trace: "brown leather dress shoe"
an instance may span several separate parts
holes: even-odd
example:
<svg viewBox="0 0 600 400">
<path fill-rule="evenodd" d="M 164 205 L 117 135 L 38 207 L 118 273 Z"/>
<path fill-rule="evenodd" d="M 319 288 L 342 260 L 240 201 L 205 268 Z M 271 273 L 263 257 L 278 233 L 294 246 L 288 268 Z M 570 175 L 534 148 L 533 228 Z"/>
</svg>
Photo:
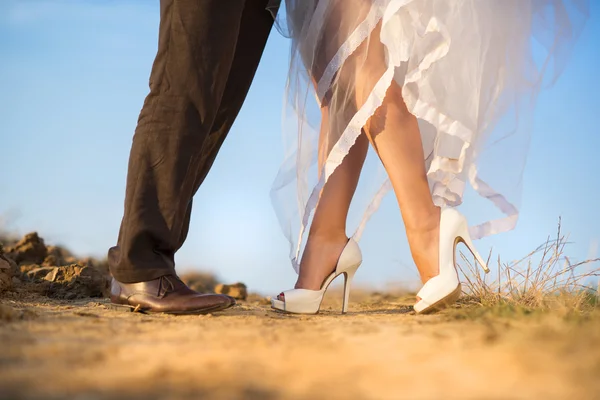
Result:
<svg viewBox="0 0 600 400">
<path fill-rule="evenodd" d="M 201 294 L 189 288 L 176 275 L 166 275 L 151 281 L 127 284 L 119 282 L 113 278 L 111 288 L 111 303 L 136 307 L 138 311 L 150 313 L 189 314 L 201 314 L 223 310 L 236 304 L 235 300 L 229 296 L 216 294 Z"/>
</svg>

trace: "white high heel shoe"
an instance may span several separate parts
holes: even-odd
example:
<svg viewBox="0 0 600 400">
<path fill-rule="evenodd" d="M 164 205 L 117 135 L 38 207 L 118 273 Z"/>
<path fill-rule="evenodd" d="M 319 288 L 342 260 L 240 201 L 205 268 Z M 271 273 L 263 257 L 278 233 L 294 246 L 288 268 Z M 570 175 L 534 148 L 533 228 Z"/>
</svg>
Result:
<svg viewBox="0 0 600 400">
<path fill-rule="evenodd" d="M 439 238 L 439 274 L 426 282 L 417 295 L 421 299 L 413 306 L 416 313 L 420 314 L 432 311 L 443 307 L 452 304 L 457 301 L 461 293 L 461 287 L 455 263 L 455 253 L 456 245 L 460 242 L 464 243 L 476 259 L 486 273 L 489 273 L 489 268 L 475 248 L 469 234 L 467 221 L 463 215 L 454 209 L 447 208 L 441 210 Z"/>
<path fill-rule="evenodd" d="M 359 247 L 356 241 L 351 238 L 346 245 L 339 258 L 334 272 L 327 277 L 323 283 L 320 290 L 297 289 L 293 289 L 282 292 L 284 301 L 273 297 L 271 301 L 272 308 L 289 313 L 306 314 L 317 314 L 325 293 L 328 287 L 334 279 L 343 274 L 345 278 L 342 313 L 347 313 L 349 296 L 351 283 L 356 271 L 362 262 L 362 255 Z"/>
</svg>

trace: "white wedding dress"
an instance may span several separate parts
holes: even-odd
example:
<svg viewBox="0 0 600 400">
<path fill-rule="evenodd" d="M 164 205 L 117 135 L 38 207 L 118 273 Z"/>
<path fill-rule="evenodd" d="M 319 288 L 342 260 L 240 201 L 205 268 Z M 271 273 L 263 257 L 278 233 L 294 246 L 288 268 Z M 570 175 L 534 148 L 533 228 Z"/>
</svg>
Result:
<svg viewBox="0 0 600 400">
<path fill-rule="evenodd" d="M 563 69 L 570 51 L 589 13 L 589 0 L 286 0 L 277 19 L 278 30 L 292 39 L 291 57 L 284 122 L 285 159 L 272 189 L 272 199 L 283 230 L 290 242 L 292 263 L 296 270 L 321 190 L 361 133 L 361 128 L 381 104 L 391 84 L 400 84 L 407 107 L 418 119 L 422 137 L 427 173 L 434 202 L 440 206 L 459 206 L 467 189 L 471 188 L 492 206 L 479 223 L 469 228 L 474 239 L 510 230 L 517 223 L 522 174 L 532 127 L 533 109 L 539 91 L 553 83 Z M 352 205 L 353 236 L 358 241 L 367 222 L 391 187 L 378 159 L 373 157 L 365 164 L 357 194 L 364 202 L 358 209 Z M 371 91 L 361 104 L 354 102 L 352 76 L 366 70 L 376 74 Z M 385 60 L 371 60 L 367 56 L 370 47 L 384 45 Z M 329 109 L 329 120 L 321 129 L 321 108 L 325 104 Z"/>
</svg>

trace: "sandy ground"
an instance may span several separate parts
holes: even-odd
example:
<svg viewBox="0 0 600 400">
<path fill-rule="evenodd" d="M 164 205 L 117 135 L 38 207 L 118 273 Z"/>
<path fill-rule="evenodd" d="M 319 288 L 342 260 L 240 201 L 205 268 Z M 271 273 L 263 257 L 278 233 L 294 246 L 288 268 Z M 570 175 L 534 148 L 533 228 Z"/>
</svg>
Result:
<svg viewBox="0 0 600 400">
<path fill-rule="evenodd" d="M 255 297 L 227 311 L 205 316 L 181 316 L 149 315 L 113 310 L 101 299 L 62 301 L 33 296 L 26 299 L 0 299 L 0 399 L 104 399 L 108 398 L 151 399 L 195 398 L 200 399 L 567 399 L 600 399 L 600 317 L 571 319 L 555 316 L 502 317 L 490 316 L 459 318 L 456 309 L 430 316 L 416 316 L 408 305 L 411 298 L 379 294 L 359 294 L 354 296 L 350 313 L 340 316 L 333 292 L 326 300 L 322 312 L 315 316 L 292 316 L 271 311 L 265 301 Z"/>
</svg>

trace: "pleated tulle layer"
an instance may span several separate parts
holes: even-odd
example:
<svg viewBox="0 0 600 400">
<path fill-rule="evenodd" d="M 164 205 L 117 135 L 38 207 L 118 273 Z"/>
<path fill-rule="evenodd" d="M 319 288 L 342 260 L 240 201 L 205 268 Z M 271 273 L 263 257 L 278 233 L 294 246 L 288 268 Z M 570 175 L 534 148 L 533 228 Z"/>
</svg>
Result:
<svg viewBox="0 0 600 400">
<path fill-rule="evenodd" d="M 296 270 L 308 229 L 322 189 L 362 133 L 361 129 L 381 105 L 391 85 L 400 85 L 406 106 L 419 122 L 430 189 L 435 203 L 440 206 L 460 206 L 469 187 L 493 207 L 484 213 L 484 219 L 470 228 L 475 239 L 514 229 L 518 218 L 522 176 L 531 133 L 535 102 L 541 89 L 550 86 L 562 71 L 574 42 L 587 18 L 590 0 L 451 0 L 287 0 L 278 17 L 278 29 L 292 40 L 291 61 L 287 88 L 284 127 L 285 159 L 272 189 L 272 200 L 282 227 L 291 245 L 290 257 Z M 358 240 L 367 222 L 391 187 L 378 159 L 371 155 L 363 170 L 357 196 L 359 208 L 353 207 L 350 219 L 354 237 Z M 325 121 L 322 117 L 324 108 L 328 113 Z M 386 54 L 381 59 L 372 54 Z M 356 79 L 363 79 L 359 89 Z"/>
</svg>

